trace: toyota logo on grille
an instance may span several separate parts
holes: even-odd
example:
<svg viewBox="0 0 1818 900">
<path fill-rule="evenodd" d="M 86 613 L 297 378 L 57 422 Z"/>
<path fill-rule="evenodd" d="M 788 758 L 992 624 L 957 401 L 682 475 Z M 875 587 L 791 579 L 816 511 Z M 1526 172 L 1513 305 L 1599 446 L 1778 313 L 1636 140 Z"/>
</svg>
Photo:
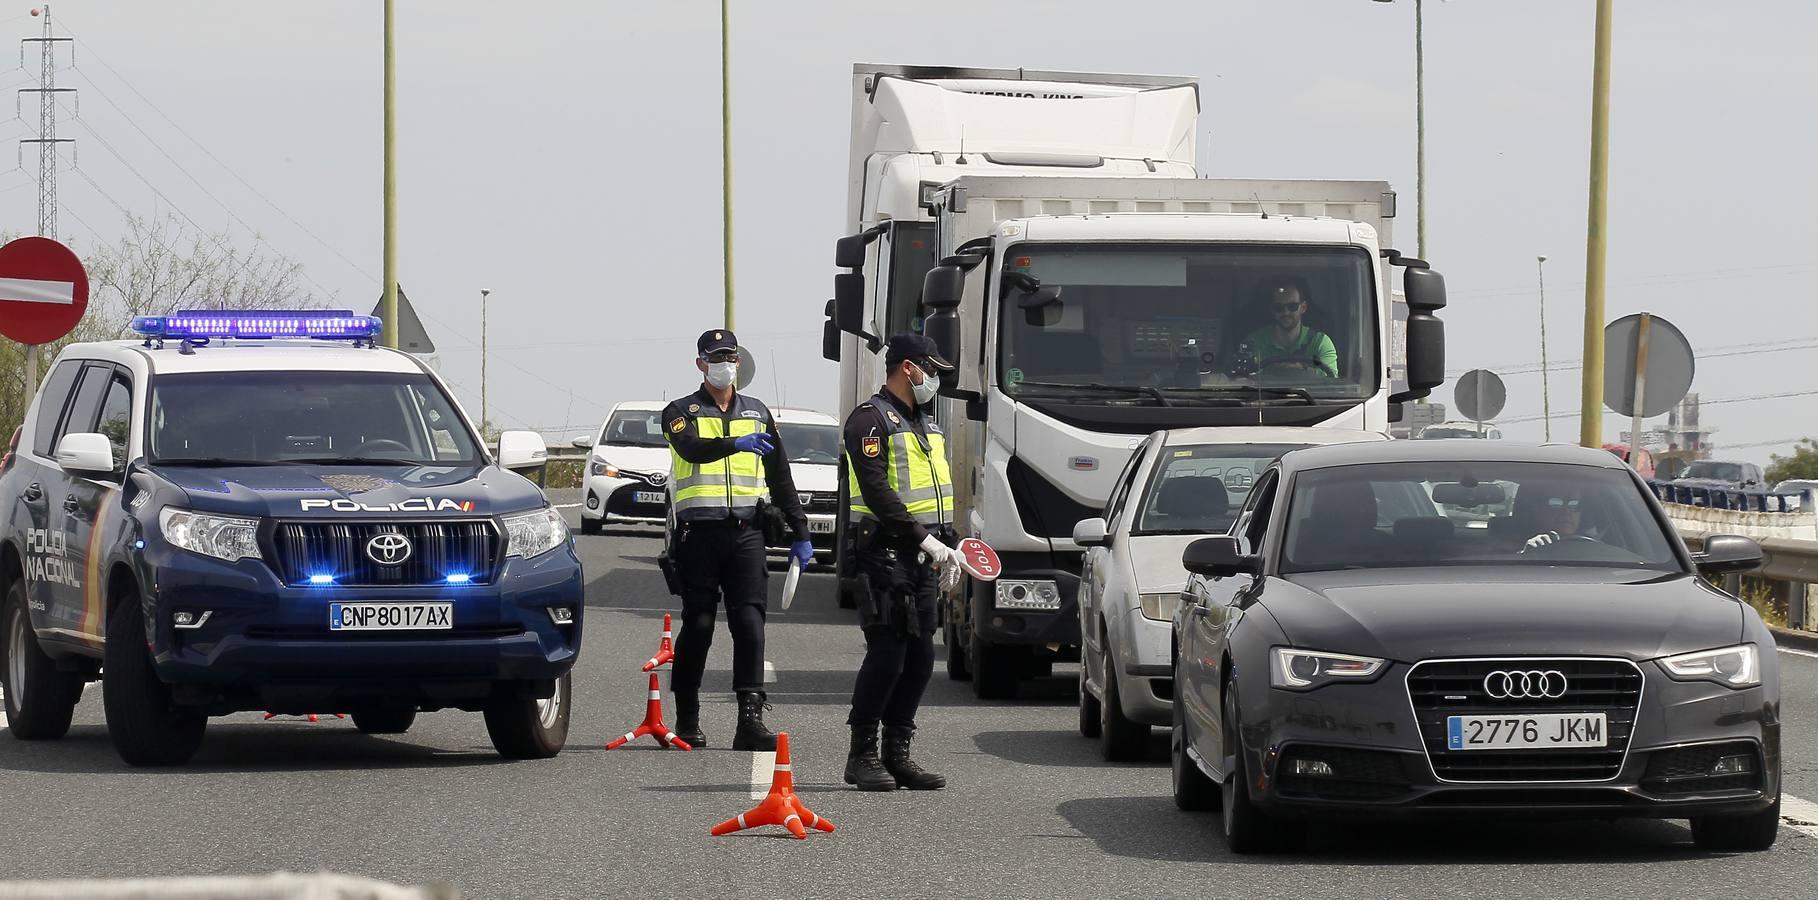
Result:
<svg viewBox="0 0 1818 900">
<path fill-rule="evenodd" d="M 373 537 L 367 542 L 365 551 L 369 558 L 376 563 L 387 566 L 396 566 L 402 564 L 412 555 L 412 543 L 404 535 L 393 533 L 381 533 Z"/>
<path fill-rule="evenodd" d="M 667 473 L 658 472 L 652 473 L 648 476 L 649 482 L 654 486 L 662 486 L 666 484 L 668 477 Z"/>
<path fill-rule="evenodd" d="M 1567 689 L 1566 675 L 1556 670 L 1498 670 L 1488 674 L 1483 681 L 1484 690 L 1492 699 L 1557 699 L 1563 697 Z"/>
</svg>

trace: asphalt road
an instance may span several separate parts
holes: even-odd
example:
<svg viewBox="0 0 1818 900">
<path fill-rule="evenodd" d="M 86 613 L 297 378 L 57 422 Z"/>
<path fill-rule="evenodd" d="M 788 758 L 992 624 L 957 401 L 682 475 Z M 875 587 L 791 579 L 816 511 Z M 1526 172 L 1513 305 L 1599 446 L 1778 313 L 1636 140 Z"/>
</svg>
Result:
<svg viewBox="0 0 1818 900">
<path fill-rule="evenodd" d="M 577 669 L 571 743 L 554 761 L 504 763 L 493 754 L 478 714 L 426 714 L 405 737 L 365 737 L 343 721 L 263 720 L 254 713 L 216 721 L 195 764 L 179 770 L 130 770 L 118 761 L 105 735 L 97 687 L 86 695 L 69 738 L 45 745 L 0 738 L 0 792 L 7 838 L 0 879 L 235 874 L 326 869 L 413 884 L 449 879 L 469 897 L 864 896 L 1599 896 L 1818 896 L 1818 840 L 1788 827 L 1770 853 L 1716 857 L 1695 851 L 1683 822 L 1318 827 L 1307 852 L 1290 857 L 1236 858 L 1222 848 L 1216 814 L 1182 814 L 1169 799 L 1165 734 L 1156 731 L 1149 763 L 1108 765 L 1076 730 L 1075 671 L 1064 666 L 1018 703 L 980 703 L 938 670 L 923 712 L 917 754 L 953 784 L 940 793 L 862 795 L 839 784 L 845 749 L 844 715 L 863 644 L 848 614 L 836 608 L 830 575 L 808 575 L 792 610 L 777 610 L 774 579 L 768 656 L 776 668 L 771 724 L 792 734 L 798 793 L 839 830 L 798 843 L 775 829 L 714 839 L 708 828 L 752 806 L 753 783 L 768 784 L 768 759 L 718 748 L 692 753 L 659 750 L 648 740 L 610 753 L 601 747 L 641 719 L 647 680 L 638 667 L 655 649 L 662 611 L 673 606 L 652 563 L 659 541 L 645 534 L 577 537 L 589 576 L 587 646 Z M 1787 793 L 1818 798 L 1818 719 L 1807 702 L 1818 690 L 1818 657 L 1785 654 Z M 710 741 L 726 747 L 733 729 L 728 638 L 721 628 L 709 669 L 704 717 Z"/>
</svg>

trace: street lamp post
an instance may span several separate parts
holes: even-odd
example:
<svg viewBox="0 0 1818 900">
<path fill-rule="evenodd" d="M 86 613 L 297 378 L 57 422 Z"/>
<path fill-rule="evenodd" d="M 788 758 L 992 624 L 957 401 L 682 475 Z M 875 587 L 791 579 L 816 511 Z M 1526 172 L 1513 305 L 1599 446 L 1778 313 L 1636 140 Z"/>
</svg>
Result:
<svg viewBox="0 0 1818 900">
<path fill-rule="evenodd" d="M 486 301 L 490 293 L 489 289 L 481 289 L 482 306 L 481 351 L 481 421 L 480 425 L 483 435 L 488 423 L 487 390 L 487 326 Z"/>
<path fill-rule="evenodd" d="M 1417 222 L 1417 236 L 1416 255 L 1424 259 L 1426 255 L 1426 219 L 1427 205 L 1425 199 L 1424 95 L 1423 0 L 1414 0 L 1415 16 L 1417 150 L 1416 202 Z M 1391 3 L 1395 0 L 1376 0 L 1376 2 Z"/>
<path fill-rule="evenodd" d="M 1547 356 L 1545 307 L 1544 276 L 1544 263 L 1547 257 L 1539 254 L 1537 261 L 1539 292 L 1540 363 L 1542 379 L 1544 436 L 1546 441 L 1550 442 L 1550 395 Z"/>
<path fill-rule="evenodd" d="M 1602 434 L 1601 414 L 1604 401 L 1604 345 L 1607 170 L 1612 0 L 1598 0 L 1596 7 L 1586 267 L 1587 274 L 1583 340 L 1584 346 L 1581 383 L 1580 444 L 1587 447 L 1600 447 Z"/>
</svg>

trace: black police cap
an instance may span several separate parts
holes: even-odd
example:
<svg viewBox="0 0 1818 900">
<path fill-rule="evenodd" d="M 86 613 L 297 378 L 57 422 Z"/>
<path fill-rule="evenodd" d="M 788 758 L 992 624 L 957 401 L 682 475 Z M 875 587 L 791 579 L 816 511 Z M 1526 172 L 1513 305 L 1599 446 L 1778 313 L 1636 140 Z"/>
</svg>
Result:
<svg viewBox="0 0 1818 900">
<path fill-rule="evenodd" d="M 731 350 L 736 350 L 739 346 L 735 335 L 729 329 L 715 329 L 704 332 L 697 341 L 697 352 L 702 355 Z"/>
<path fill-rule="evenodd" d="M 907 359 L 925 370 L 931 369 L 936 372 L 951 372 L 956 370 L 955 366 L 939 355 L 938 347 L 933 340 L 923 335 L 905 333 L 892 336 L 887 343 L 886 364 L 891 369 Z"/>
</svg>

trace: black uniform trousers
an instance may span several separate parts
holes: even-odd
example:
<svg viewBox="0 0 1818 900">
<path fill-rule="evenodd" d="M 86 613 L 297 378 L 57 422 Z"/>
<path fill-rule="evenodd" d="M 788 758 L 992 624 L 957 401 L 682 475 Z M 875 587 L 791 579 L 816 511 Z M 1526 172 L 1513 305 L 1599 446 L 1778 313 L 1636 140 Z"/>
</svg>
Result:
<svg viewBox="0 0 1818 900">
<path fill-rule="evenodd" d="M 866 642 L 866 653 L 856 678 L 848 725 L 870 727 L 881 721 L 885 726 L 912 726 L 934 666 L 933 639 L 937 622 L 938 573 L 920 558 L 920 551 L 912 547 L 891 548 L 877 545 L 857 554 L 858 569 L 869 584 L 868 596 L 861 600 L 861 626 Z"/>
<path fill-rule="evenodd" d="M 733 656 L 734 689 L 738 692 L 759 692 L 763 690 L 767 588 L 766 550 L 762 529 L 754 522 L 723 521 L 706 523 L 683 523 L 674 558 L 683 589 L 682 624 L 676 637 L 671 686 L 677 697 L 697 697 L 715 628 L 717 610 L 723 600 L 734 645 Z"/>
</svg>

